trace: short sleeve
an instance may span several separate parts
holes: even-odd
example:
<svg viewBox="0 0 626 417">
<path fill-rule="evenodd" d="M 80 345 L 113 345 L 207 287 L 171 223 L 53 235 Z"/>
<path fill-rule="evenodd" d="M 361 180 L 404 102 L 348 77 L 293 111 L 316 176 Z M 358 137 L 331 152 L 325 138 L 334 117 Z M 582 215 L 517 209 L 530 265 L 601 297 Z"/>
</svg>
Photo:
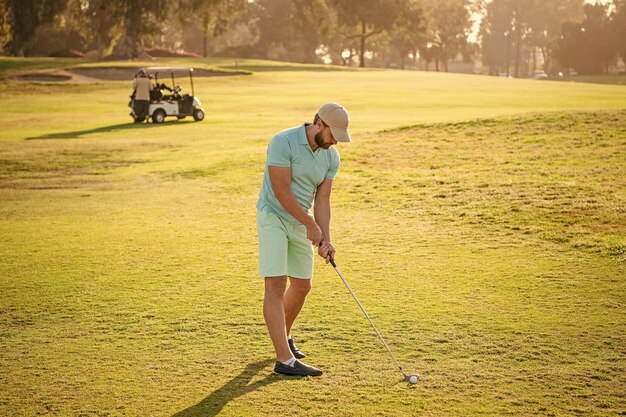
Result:
<svg viewBox="0 0 626 417">
<path fill-rule="evenodd" d="M 278 135 L 273 137 L 268 147 L 267 154 L 267 166 L 287 167 L 291 167 L 291 152 L 288 139 L 286 136 Z"/>
<path fill-rule="evenodd" d="M 338 152 L 333 148 L 331 148 L 330 159 L 330 166 L 326 176 L 327 179 L 334 180 L 337 174 L 339 168 L 340 162 L 340 157 Z"/>
</svg>

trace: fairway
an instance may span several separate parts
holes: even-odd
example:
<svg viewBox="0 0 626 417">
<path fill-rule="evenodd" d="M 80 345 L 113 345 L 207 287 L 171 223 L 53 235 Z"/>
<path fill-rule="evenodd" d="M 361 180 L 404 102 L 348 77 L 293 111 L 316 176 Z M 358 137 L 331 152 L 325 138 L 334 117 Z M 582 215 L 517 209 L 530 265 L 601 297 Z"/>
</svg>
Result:
<svg viewBox="0 0 626 417">
<path fill-rule="evenodd" d="M 0 163 L 0 415 L 169 416 L 620 416 L 626 412 L 626 85 L 521 80 L 452 74 L 382 70 L 321 70 L 317 67 L 239 60 L 236 67 L 251 74 L 193 79 L 207 115 L 203 122 L 167 120 L 163 125 L 132 125 L 127 105 L 131 82 L 64 83 L 23 83 L 11 78 L 22 69 L 73 65 L 70 60 L 21 62 L 1 60 Z M 266 146 L 274 132 L 312 119 L 320 103 L 339 101 L 350 110 L 353 144 L 339 144 L 342 163 L 333 191 L 333 240 L 338 251 L 336 262 L 408 374 L 420 373 L 420 383 L 409 387 L 334 270 L 316 258 L 314 287 L 292 333 L 308 360 L 326 371 L 322 377 L 301 379 L 273 376 L 273 351 L 262 316 L 263 282 L 257 275 L 256 201 L 263 174 Z M 163 60 L 149 65 L 191 65 L 232 71 L 232 60 L 206 60 Z"/>
</svg>

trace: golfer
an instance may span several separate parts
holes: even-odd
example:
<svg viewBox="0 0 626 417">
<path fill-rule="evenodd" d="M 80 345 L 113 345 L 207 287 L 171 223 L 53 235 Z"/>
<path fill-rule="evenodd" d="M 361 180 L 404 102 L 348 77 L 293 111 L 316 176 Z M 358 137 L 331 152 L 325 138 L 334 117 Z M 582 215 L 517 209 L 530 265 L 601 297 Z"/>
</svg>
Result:
<svg viewBox="0 0 626 417">
<path fill-rule="evenodd" d="M 339 154 L 333 146 L 340 142 L 351 142 L 349 131 L 349 115 L 345 108 L 335 102 L 321 106 L 312 123 L 306 123 L 280 132 L 273 137 L 268 147 L 264 177 L 257 205 L 257 227 L 259 242 L 259 257 L 260 275 L 264 277 L 265 287 L 263 314 L 277 358 L 274 372 L 288 375 L 319 376 L 323 371 L 298 361 L 306 355 L 297 348 L 290 334 L 293 323 L 304 305 L 305 299 L 311 288 L 313 269 L 314 247 L 318 247 L 318 254 L 327 261 L 335 256 L 330 233 L 330 197 L 332 185 L 340 164 Z M 313 205 L 314 215 L 309 211 Z M 288 277 L 290 286 L 286 291 Z"/>
<path fill-rule="evenodd" d="M 134 106 L 135 118 L 135 123 L 143 122 L 148 117 L 150 100 L 150 93 L 153 89 L 153 86 L 149 77 L 145 74 L 143 70 L 140 70 L 134 80 L 133 85 L 134 92 L 133 94 L 134 98 L 133 102 Z"/>
</svg>

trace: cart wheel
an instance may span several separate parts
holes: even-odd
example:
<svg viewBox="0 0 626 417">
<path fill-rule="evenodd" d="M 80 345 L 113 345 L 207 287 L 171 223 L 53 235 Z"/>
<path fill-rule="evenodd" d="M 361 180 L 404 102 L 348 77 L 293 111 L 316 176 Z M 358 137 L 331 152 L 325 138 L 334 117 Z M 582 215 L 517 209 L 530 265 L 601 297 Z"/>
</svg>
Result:
<svg viewBox="0 0 626 417">
<path fill-rule="evenodd" d="M 196 109 L 193 113 L 193 117 L 195 121 L 201 121 L 203 120 L 205 116 L 204 111 L 200 109 Z"/>
<path fill-rule="evenodd" d="M 165 113 L 162 109 L 159 109 L 155 110 L 152 116 L 152 121 L 155 123 L 159 124 L 164 122 L 165 117 Z"/>
</svg>

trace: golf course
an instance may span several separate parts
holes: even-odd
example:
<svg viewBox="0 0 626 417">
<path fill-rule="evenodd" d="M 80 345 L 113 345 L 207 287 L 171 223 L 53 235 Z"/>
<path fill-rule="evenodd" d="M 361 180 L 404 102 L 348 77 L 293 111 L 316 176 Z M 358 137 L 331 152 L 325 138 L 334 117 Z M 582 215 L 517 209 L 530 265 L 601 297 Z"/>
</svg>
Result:
<svg viewBox="0 0 626 417">
<path fill-rule="evenodd" d="M 626 84 L 623 76 L 600 80 L 532 80 L 446 73 L 353 68 L 225 58 L 165 58 L 152 61 L 99 62 L 80 59 L 0 57 L 0 376 L 0 416 L 438 416 L 626 416 Z M 316 110 L 325 102 L 340 102 L 350 113 L 351 143 L 338 143 L 341 165 L 332 192 L 332 238 L 339 267 L 407 374 L 420 374 L 418 384 L 408 384 L 334 269 L 316 255 L 313 288 L 292 332 L 308 363 L 324 369 L 323 376 L 300 378 L 273 374 L 275 355 L 262 315 L 264 283 L 258 274 L 256 207 L 269 141 L 276 132 L 313 120 Z M 132 72 L 143 66 L 193 67 L 214 76 L 194 76 L 194 88 L 205 112 L 205 120 L 167 118 L 164 123 L 133 123 L 128 105 L 133 80 L 111 80 L 102 75 L 124 70 Z M 190 95 L 189 78 L 175 80 Z"/>
</svg>

